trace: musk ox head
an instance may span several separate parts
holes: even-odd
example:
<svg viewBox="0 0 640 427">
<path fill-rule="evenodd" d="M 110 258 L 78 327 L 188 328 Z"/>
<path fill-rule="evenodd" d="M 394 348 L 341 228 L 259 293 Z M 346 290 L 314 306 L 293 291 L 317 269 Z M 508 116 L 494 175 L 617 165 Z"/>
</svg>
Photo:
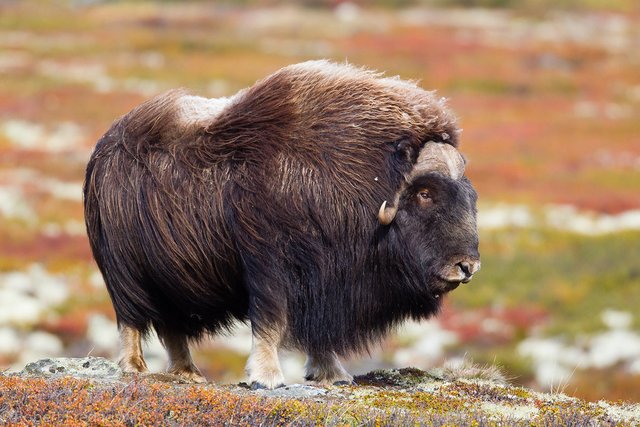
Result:
<svg viewBox="0 0 640 427">
<path fill-rule="evenodd" d="M 381 225 L 391 227 L 394 232 L 407 242 L 407 247 L 416 253 L 410 254 L 426 274 L 431 291 L 436 298 L 458 287 L 460 283 L 468 283 L 476 272 L 480 269 L 476 220 L 476 208 L 477 194 L 468 179 L 464 176 L 465 160 L 455 147 L 445 143 L 427 142 L 420 151 L 413 169 L 407 174 L 392 203 L 384 201 L 379 209 L 378 218 Z"/>
</svg>

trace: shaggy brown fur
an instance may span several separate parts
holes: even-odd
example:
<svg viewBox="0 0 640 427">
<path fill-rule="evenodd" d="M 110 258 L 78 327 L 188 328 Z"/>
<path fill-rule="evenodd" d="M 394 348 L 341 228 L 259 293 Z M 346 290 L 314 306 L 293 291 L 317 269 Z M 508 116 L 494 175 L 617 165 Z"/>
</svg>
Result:
<svg viewBox="0 0 640 427">
<path fill-rule="evenodd" d="M 475 226 L 475 193 L 466 178 L 454 179 L 427 167 L 410 174 L 425 143 L 459 144 L 455 119 L 440 99 L 410 83 L 346 65 L 317 61 L 288 66 L 227 100 L 216 101 L 190 96 L 178 89 L 149 100 L 116 122 L 99 142 L 87 168 L 85 187 L 85 218 L 94 255 L 103 274 L 120 324 L 145 333 L 153 326 L 161 337 L 196 337 L 230 328 L 235 320 L 250 320 L 260 349 L 267 342 L 302 349 L 325 365 L 338 356 L 361 350 L 406 317 L 428 317 L 438 310 L 440 294 L 451 288 L 440 272 L 472 260 L 468 278 L 479 267 Z M 376 215 L 383 200 L 394 201 L 397 217 L 389 226 L 380 225 Z M 428 186 L 439 210 L 418 210 L 417 198 Z"/>
</svg>

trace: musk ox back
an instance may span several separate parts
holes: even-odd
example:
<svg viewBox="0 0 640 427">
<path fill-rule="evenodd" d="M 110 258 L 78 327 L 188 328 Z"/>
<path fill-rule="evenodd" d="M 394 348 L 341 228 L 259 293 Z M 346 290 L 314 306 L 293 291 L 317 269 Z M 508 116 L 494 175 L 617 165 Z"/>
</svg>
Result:
<svg viewBox="0 0 640 427">
<path fill-rule="evenodd" d="M 276 351 L 282 346 L 307 352 L 306 379 L 322 382 L 353 381 L 337 358 L 362 351 L 403 320 L 427 318 L 438 312 L 442 295 L 469 280 L 480 267 L 476 223 L 476 193 L 464 174 L 464 160 L 458 152 L 458 128 L 444 101 L 408 82 L 347 65 L 314 61 L 286 67 L 228 99 L 205 99 L 177 90 L 163 94 L 137 107 L 115 123 L 99 141 L 88 165 L 84 190 L 86 223 L 93 254 L 103 275 L 115 309 L 121 337 L 120 365 L 127 371 L 146 371 L 139 340 L 154 327 L 170 355 L 169 371 L 195 381 L 205 381 L 190 358 L 189 341 L 230 329 L 236 321 L 250 321 L 254 340 L 247 368 L 253 387 L 278 387 L 283 381 Z"/>
</svg>

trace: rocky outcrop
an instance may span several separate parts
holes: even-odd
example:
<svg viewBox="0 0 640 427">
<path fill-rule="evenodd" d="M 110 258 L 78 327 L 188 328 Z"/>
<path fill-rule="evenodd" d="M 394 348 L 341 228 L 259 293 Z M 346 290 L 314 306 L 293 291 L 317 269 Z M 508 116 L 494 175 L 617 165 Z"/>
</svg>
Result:
<svg viewBox="0 0 640 427">
<path fill-rule="evenodd" d="M 119 379 L 123 376 L 123 372 L 117 364 L 104 358 L 94 357 L 87 357 L 83 358 L 48 358 L 27 364 L 20 375 L 31 376 L 54 377 L 69 376 L 77 378 L 94 378 L 106 381 Z"/>
</svg>

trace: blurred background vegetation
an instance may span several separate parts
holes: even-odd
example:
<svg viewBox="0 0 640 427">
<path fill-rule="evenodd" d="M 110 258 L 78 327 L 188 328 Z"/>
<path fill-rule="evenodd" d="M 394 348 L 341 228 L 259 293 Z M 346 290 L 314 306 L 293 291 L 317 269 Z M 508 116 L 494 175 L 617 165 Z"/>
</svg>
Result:
<svg viewBox="0 0 640 427">
<path fill-rule="evenodd" d="M 637 4 L 632 0 L 375 0 L 367 1 L 361 0 L 349 2 L 362 7 L 374 7 L 392 9 L 415 7 L 462 8 L 495 8 L 529 12 L 533 11 L 544 12 L 551 10 L 592 11 L 596 10 L 630 12 L 637 9 Z M 214 3 L 219 5 L 265 7 L 284 5 L 290 5 L 313 8 L 331 8 L 347 2 L 336 0 L 222 0 Z M 90 0 L 80 1 L 75 4 L 85 4 L 100 3 L 101 1 Z M 161 0 L 156 3 L 169 3 L 176 2 L 171 0 Z M 128 3 L 144 3 L 146 0 L 135 0 Z M 206 0 L 199 0 L 200 3 L 212 3 Z M 104 3 L 112 3 L 116 1 L 104 1 Z"/>
<path fill-rule="evenodd" d="M 228 96 L 287 64 L 320 58 L 351 62 L 417 81 L 448 99 L 464 130 L 461 147 L 469 161 L 468 174 L 479 191 L 482 270 L 470 285 L 463 286 L 449 296 L 442 317 L 427 324 L 410 326 L 388 341 L 372 358 L 350 365 L 358 373 L 375 366 L 433 366 L 447 358 L 464 357 L 501 365 L 514 383 L 563 391 L 589 399 L 640 399 L 640 325 L 637 313 L 640 290 L 640 5 L 634 0 L 529 0 L 263 1 L 190 2 L 106 1 L 4 1 L 0 5 L 0 368 L 17 368 L 36 357 L 91 354 L 114 357 L 116 348 L 113 310 L 90 253 L 84 229 L 81 201 L 82 174 L 93 145 L 112 121 L 152 95 L 179 86 L 206 97 Z M 210 378 L 221 381 L 240 381 L 248 345 L 246 330 L 240 334 L 200 345 L 196 359 Z M 162 351 L 151 343 L 148 353 L 162 364 Z M 301 361 L 294 356 L 287 368 L 299 376 Z"/>
</svg>

